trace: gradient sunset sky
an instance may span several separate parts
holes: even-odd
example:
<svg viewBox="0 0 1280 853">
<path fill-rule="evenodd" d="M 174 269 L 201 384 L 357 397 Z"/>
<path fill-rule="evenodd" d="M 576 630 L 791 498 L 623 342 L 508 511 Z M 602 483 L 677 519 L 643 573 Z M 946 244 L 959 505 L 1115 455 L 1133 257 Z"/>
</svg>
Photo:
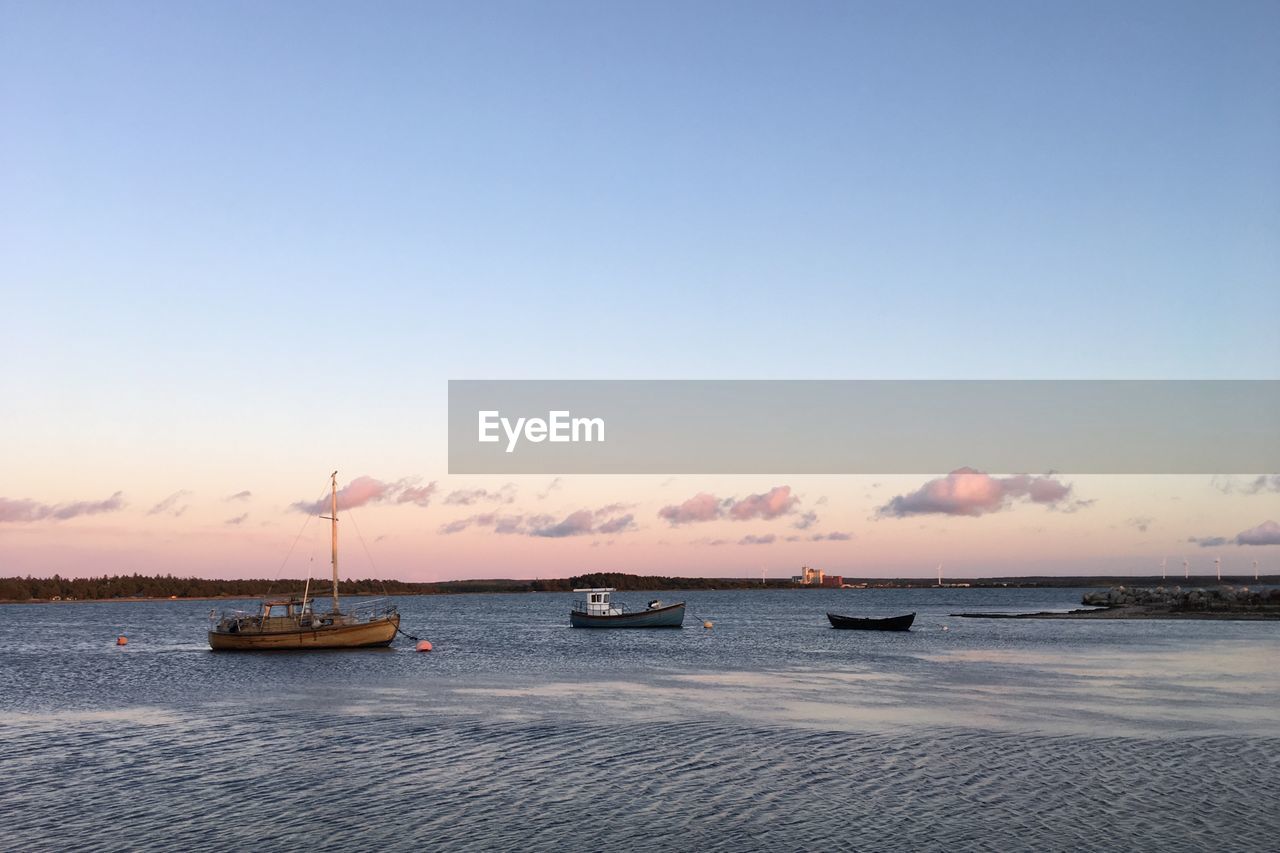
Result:
<svg viewBox="0 0 1280 853">
<path fill-rule="evenodd" d="M 1161 558 L 1194 571 L 1280 572 L 1280 476 L 1118 477 L 968 472 L 965 458 L 933 477 L 683 477 L 449 478 L 446 463 L 446 381 L 451 378 L 1153 378 L 1278 378 L 1280 342 L 1280 6 L 1273 2 L 679 3 L 0 3 L 0 448 L 0 575 L 153 572 L 229 577 L 273 577 L 335 467 L 374 564 L 346 526 L 343 575 L 414 579 L 561 576 L 588 571 L 783 577 L 806 563 L 849 575 L 970 575 L 1158 572 Z M 328 559 L 323 522 L 309 523 L 284 574 L 296 577 Z"/>
</svg>

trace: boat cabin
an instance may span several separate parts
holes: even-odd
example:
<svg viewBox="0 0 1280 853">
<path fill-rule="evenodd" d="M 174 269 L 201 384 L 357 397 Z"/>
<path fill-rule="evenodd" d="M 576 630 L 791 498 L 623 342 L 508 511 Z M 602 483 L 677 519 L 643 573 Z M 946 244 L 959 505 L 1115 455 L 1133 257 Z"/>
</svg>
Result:
<svg viewBox="0 0 1280 853">
<path fill-rule="evenodd" d="M 575 602 L 574 610 L 589 615 L 598 616 L 621 615 L 623 610 L 610 604 L 610 594 L 617 590 L 613 588 L 582 588 L 572 590 L 576 593 L 585 594 L 586 599 Z"/>
<path fill-rule="evenodd" d="M 261 615 L 264 619 L 275 617 L 294 617 L 310 611 L 310 603 L 297 599 L 266 600 L 261 603 L 262 611 Z"/>
</svg>

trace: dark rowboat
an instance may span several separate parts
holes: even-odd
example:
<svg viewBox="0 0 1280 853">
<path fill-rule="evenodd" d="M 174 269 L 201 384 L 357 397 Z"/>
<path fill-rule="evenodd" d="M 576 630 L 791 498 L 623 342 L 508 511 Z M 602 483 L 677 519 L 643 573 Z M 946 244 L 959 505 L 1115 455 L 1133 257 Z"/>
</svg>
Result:
<svg viewBox="0 0 1280 853">
<path fill-rule="evenodd" d="M 884 618 L 858 618 L 838 615 L 828 612 L 827 615 L 833 628 L 840 629 L 893 631 L 906 631 L 910 629 L 916 614 L 914 612 L 907 615 Z"/>
</svg>

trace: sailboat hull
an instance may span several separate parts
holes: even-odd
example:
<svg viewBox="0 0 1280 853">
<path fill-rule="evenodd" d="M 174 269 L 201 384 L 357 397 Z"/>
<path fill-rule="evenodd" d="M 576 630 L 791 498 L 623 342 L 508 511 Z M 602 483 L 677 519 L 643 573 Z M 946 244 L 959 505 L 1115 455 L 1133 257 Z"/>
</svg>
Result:
<svg viewBox="0 0 1280 853">
<path fill-rule="evenodd" d="M 234 632 L 208 631 L 208 639 L 211 649 L 218 651 L 271 651 L 368 648 L 389 646 L 394 639 L 400 622 L 400 614 L 393 614 L 389 617 L 361 623 L 317 628 L 254 632 Z"/>
</svg>

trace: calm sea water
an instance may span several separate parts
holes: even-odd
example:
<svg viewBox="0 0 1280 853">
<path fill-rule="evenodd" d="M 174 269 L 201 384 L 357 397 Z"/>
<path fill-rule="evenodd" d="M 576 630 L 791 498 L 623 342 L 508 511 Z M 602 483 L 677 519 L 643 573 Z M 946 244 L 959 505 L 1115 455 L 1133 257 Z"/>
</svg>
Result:
<svg viewBox="0 0 1280 853">
<path fill-rule="evenodd" d="M 709 632 L 690 614 L 682 631 L 586 631 L 567 628 L 571 595 L 545 594 L 399 598 L 405 630 L 432 640 L 436 651 L 420 655 L 402 638 L 389 650 L 258 655 L 211 653 L 204 639 L 209 602 L 81 603 L 0 607 L 0 848 L 7 850 L 609 850 L 1280 850 L 1280 622 L 964 620 L 951 611 L 1068 609 L 1078 605 L 1082 590 L 810 590 L 663 594 L 716 623 Z M 834 631 L 825 622 L 827 610 L 869 615 L 919 612 L 909 635 Z M 652 595 L 617 595 L 639 607 Z"/>
</svg>

